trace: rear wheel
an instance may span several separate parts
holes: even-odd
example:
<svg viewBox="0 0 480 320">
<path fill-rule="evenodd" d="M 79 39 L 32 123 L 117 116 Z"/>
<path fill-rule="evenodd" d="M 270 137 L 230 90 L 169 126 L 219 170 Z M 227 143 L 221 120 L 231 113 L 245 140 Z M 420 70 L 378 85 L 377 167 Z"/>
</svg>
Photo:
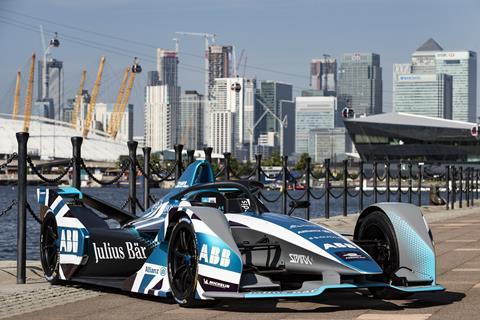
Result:
<svg viewBox="0 0 480 320">
<path fill-rule="evenodd" d="M 380 211 L 376 211 L 369 214 L 358 222 L 359 224 L 356 234 L 356 240 L 376 240 L 382 245 L 380 250 L 375 250 L 369 253 L 372 258 L 376 261 L 383 271 L 383 273 L 379 278 L 375 278 L 375 280 L 389 283 L 395 277 L 395 273 L 399 267 L 399 251 L 393 226 L 386 215 Z M 369 288 L 369 291 L 376 297 L 382 299 L 404 299 L 413 293 L 399 291 L 388 287 L 382 288 Z"/>
<path fill-rule="evenodd" d="M 54 284 L 59 282 L 59 260 L 58 233 L 57 224 L 55 218 L 53 214 L 49 213 L 44 218 L 41 225 L 40 240 L 40 254 L 41 262 L 45 277 L 50 283 Z"/>
<path fill-rule="evenodd" d="M 182 217 L 174 227 L 172 233 L 169 243 L 168 252 L 168 273 L 170 285 L 174 298 L 179 305 L 185 307 L 189 307 L 204 306 L 203 300 L 195 299 L 196 287 L 198 275 L 197 241 L 191 220 L 186 217 Z"/>
</svg>

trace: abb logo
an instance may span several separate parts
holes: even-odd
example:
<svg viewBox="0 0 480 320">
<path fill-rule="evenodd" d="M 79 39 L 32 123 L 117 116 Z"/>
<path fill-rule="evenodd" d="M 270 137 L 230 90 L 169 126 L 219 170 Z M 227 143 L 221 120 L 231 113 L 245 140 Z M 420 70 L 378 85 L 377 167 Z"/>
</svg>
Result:
<svg viewBox="0 0 480 320">
<path fill-rule="evenodd" d="M 78 230 L 72 229 L 63 229 L 61 230 L 60 241 L 60 252 L 63 253 L 69 254 L 70 253 L 74 254 L 78 253 L 79 241 L 79 234 Z"/>
<path fill-rule="evenodd" d="M 199 260 L 209 264 L 218 265 L 222 267 L 227 267 L 230 265 L 230 261 L 231 251 L 227 249 L 221 249 L 216 246 L 212 246 L 210 251 L 207 244 L 203 244 L 200 253 Z"/>
</svg>

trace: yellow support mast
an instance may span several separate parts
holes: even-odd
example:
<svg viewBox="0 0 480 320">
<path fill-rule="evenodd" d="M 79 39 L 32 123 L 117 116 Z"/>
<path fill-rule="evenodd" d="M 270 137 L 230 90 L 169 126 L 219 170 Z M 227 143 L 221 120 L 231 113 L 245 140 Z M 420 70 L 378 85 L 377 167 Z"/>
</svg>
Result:
<svg viewBox="0 0 480 320">
<path fill-rule="evenodd" d="M 19 111 L 20 97 L 21 77 L 21 71 L 17 72 L 16 81 L 15 93 L 14 100 L 12 116 L 12 119 L 15 120 L 17 119 Z"/>
<path fill-rule="evenodd" d="M 34 83 L 34 78 L 35 64 L 36 56 L 34 52 L 32 55 L 30 68 L 29 73 L 29 78 L 27 90 L 27 94 L 25 99 L 24 110 L 24 121 L 23 132 L 29 132 L 30 120 L 32 108 L 33 87 Z"/>
<path fill-rule="evenodd" d="M 128 77 L 129 79 L 130 68 L 126 68 L 124 74 L 116 101 L 114 105 L 114 108 L 107 126 L 107 131 L 110 135 L 111 134 L 114 127 L 114 123 L 115 123 L 118 116 L 119 111 L 125 91 L 125 90 L 127 83 Z"/>
<path fill-rule="evenodd" d="M 85 68 L 82 72 L 80 84 L 77 93 L 75 100 L 74 108 L 72 114 L 71 123 L 71 127 L 75 129 L 76 131 L 77 127 L 77 124 L 80 112 L 81 103 L 84 86 L 86 78 L 86 72 Z"/>
<path fill-rule="evenodd" d="M 99 91 L 102 76 L 105 62 L 106 61 L 105 57 L 102 56 L 100 60 L 99 68 L 98 69 L 97 74 L 90 101 L 85 121 L 83 127 L 83 136 L 85 139 L 88 135 L 93 117 L 93 114 L 96 103 L 96 101 Z"/>
<path fill-rule="evenodd" d="M 142 69 L 138 61 L 137 57 L 136 58 L 135 56 L 134 63 L 131 68 L 131 72 L 130 76 L 128 80 L 128 84 L 121 103 L 119 112 L 113 127 L 112 132 L 111 134 L 113 139 L 115 139 L 118 133 L 118 131 L 120 127 L 129 99 L 136 75 L 136 74 L 141 73 Z"/>
</svg>

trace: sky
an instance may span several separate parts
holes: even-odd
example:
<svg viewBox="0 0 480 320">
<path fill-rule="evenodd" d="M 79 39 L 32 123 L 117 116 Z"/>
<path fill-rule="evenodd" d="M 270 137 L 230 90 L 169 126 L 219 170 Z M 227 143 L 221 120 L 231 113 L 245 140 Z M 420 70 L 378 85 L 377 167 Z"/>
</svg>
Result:
<svg viewBox="0 0 480 320">
<path fill-rule="evenodd" d="M 98 102 L 114 102 L 124 68 L 131 64 L 134 56 L 138 56 L 144 71 L 155 70 L 155 47 L 174 48 L 175 31 L 216 33 L 216 44 L 234 45 L 238 59 L 243 49 L 246 58 L 245 75 L 260 80 L 277 80 L 294 85 L 294 95 L 300 95 L 300 90 L 309 88 L 309 63 L 312 58 L 319 58 L 325 53 L 337 58 L 348 52 L 374 52 L 381 55 L 384 93 L 383 111 L 390 111 L 392 103 L 392 64 L 409 62 L 411 53 L 431 36 L 446 50 L 471 50 L 480 52 L 480 1 L 476 0 L 274 0 L 23 0 L 0 0 L 0 39 L 1 43 L 0 112 L 11 113 L 16 71 L 21 70 L 24 76 L 22 92 L 26 90 L 26 78 L 30 56 L 34 51 L 40 58 L 43 52 L 39 29 L 42 24 L 47 42 L 58 31 L 61 46 L 52 50 L 52 56 L 64 62 L 66 99 L 74 96 L 79 83 L 82 67 L 87 69 L 87 88 L 92 87 L 100 56 L 105 55 L 107 62 Z M 183 90 L 204 90 L 203 56 L 204 46 L 202 37 L 177 36 L 180 40 L 179 83 Z M 135 135 L 143 134 L 143 88 L 146 82 L 146 71 L 137 78 L 130 102 L 135 105 Z M 240 74 L 245 70 L 242 63 Z"/>
</svg>

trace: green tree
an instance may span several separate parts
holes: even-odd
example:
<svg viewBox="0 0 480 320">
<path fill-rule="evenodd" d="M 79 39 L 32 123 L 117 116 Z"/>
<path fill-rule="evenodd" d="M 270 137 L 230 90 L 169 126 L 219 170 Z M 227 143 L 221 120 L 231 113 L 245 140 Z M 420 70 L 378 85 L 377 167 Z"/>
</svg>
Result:
<svg viewBox="0 0 480 320">
<path fill-rule="evenodd" d="M 299 170 L 305 170 L 306 168 L 307 158 L 310 156 L 306 153 L 302 153 L 299 159 L 295 165 L 295 170 L 301 171 Z"/>
</svg>

